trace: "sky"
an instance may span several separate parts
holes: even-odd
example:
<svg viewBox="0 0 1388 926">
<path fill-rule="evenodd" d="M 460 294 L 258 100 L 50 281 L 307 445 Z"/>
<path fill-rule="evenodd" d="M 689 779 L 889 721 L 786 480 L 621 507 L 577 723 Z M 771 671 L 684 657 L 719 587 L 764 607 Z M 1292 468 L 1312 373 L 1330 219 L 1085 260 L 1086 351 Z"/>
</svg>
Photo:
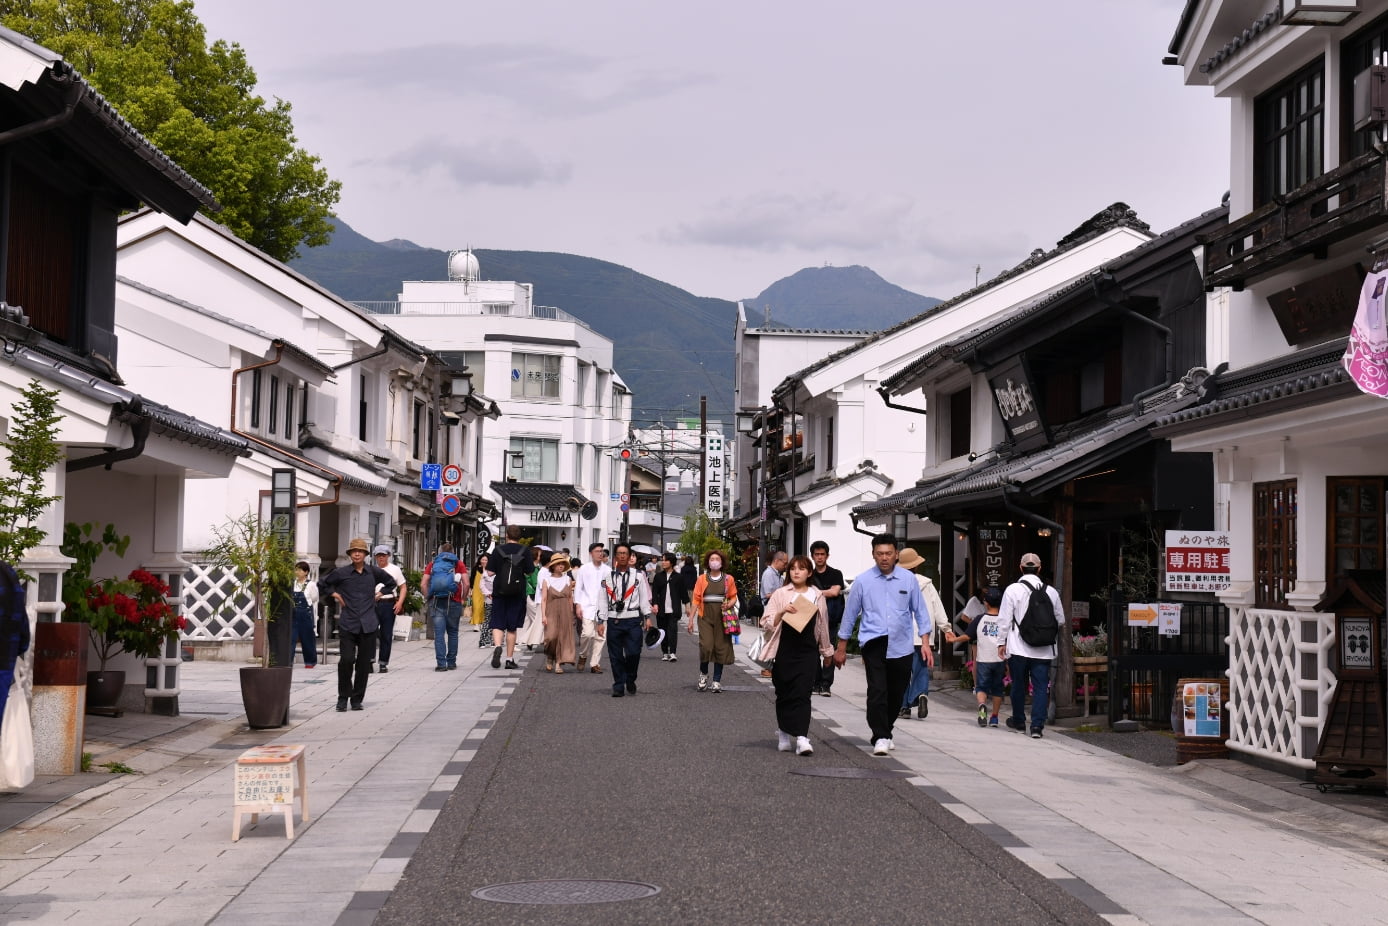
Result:
<svg viewBox="0 0 1388 926">
<path fill-rule="evenodd" d="M 403 0 L 385 4 L 343 0 L 195 0 L 209 38 L 239 42 L 258 74 L 260 93 L 290 101 L 299 140 L 344 185 L 337 215 L 378 242 L 400 237 L 428 247 L 560 251 L 616 262 L 703 296 L 744 299 L 804 267 L 862 265 L 916 293 L 946 299 L 1054 244 L 1101 208 L 1123 200 L 1158 233 L 1219 204 L 1228 184 L 1228 104 L 1204 87 L 1184 87 L 1179 69 L 1162 64 L 1183 0 L 859 0 L 855 3 L 704 0 L 680 5 L 637 0 L 533 0 L 510 4 Z"/>
</svg>

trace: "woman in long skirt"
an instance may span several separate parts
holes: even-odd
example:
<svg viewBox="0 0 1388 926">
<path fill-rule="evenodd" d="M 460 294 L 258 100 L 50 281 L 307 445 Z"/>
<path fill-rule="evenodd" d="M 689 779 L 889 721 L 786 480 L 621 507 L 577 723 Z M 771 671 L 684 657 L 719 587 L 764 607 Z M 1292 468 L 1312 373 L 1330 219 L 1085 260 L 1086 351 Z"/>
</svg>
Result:
<svg viewBox="0 0 1388 926">
<path fill-rule="evenodd" d="M 697 625 L 699 645 L 699 677 L 697 692 L 721 693 L 722 668 L 736 660 L 730 635 L 726 631 L 725 613 L 737 614 L 737 589 L 732 575 L 723 572 L 725 558 L 720 550 L 712 550 L 705 555 L 705 571 L 696 582 L 692 597 L 692 609 L 688 624 L 688 632 L 694 633 Z M 712 677 L 710 682 L 710 664 L 712 668 Z"/>
<path fill-rule="evenodd" d="M 546 670 L 563 675 L 565 664 L 576 664 L 574 585 L 572 577 L 569 573 L 569 557 L 563 553 L 555 553 L 549 561 L 549 575 L 540 582 L 541 594 L 540 610 L 544 631 L 543 643 L 546 660 Z"/>
<path fill-rule="evenodd" d="M 791 559 L 788 568 L 788 582 L 772 594 L 767 603 L 761 625 L 770 634 L 763 656 L 773 660 L 772 679 L 776 694 L 778 749 L 784 752 L 794 750 L 797 755 L 813 755 L 813 749 L 808 737 L 811 714 L 811 693 L 821 664 L 832 657 L 834 650 L 829 634 L 826 600 L 821 591 L 808 583 L 814 565 L 802 554 Z M 788 619 L 799 624 L 805 617 L 809 620 L 798 630 Z"/>
<path fill-rule="evenodd" d="M 488 556 L 484 554 L 479 559 L 477 568 L 474 573 L 476 577 L 475 588 L 480 590 L 483 604 L 481 624 L 477 628 L 480 632 L 479 648 L 486 649 L 490 648 L 494 645 L 490 631 L 490 619 L 492 607 L 492 593 L 494 576 L 486 571 L 488 560 Z"/>
</svg>

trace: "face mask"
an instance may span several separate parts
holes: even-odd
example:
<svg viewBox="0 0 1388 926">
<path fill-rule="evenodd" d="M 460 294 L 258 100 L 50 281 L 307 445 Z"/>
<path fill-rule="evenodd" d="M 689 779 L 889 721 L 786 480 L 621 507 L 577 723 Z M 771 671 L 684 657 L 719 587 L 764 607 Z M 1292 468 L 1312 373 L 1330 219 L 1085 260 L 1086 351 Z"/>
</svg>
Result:
<svg viewBox="0 0 1388 926">
<path fill-rule="evenodd" d="M 722 561 L 715 558 L 709 561 L 709 569 L 716 571 L 721 570 L 722 566 Z"/>
</svg>

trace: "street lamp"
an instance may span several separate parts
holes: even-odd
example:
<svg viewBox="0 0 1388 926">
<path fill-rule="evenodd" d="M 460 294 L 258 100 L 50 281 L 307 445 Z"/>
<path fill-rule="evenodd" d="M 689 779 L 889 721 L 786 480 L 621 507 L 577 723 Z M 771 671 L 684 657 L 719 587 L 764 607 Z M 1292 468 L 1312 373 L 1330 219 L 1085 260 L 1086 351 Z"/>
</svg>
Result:
<svg viewBox="0 0 1388 926">
<path fill-rule="evenodd" d="M 1355 0 L 1298 0 L 1281 0 L 1281 24 L 1286 25 L 1327 26 L 1340 26 L 1358 14 L 1361 5 Z"/>
<path fill-rule="evenodd" d="M 518 482 L 517 476 L 512 474 L 510 470 L 519 470 L 523 474 L 525 459 L 525 453 L 521 450 L 513 450 L 508 448 L 503 451 L 504 455 L 502 483 Z M 507 524 L 506 513 L 506 496 L 504 492 L 500 492 L 501 500 L 501 523 L 504 528 Z"/>
</svg>

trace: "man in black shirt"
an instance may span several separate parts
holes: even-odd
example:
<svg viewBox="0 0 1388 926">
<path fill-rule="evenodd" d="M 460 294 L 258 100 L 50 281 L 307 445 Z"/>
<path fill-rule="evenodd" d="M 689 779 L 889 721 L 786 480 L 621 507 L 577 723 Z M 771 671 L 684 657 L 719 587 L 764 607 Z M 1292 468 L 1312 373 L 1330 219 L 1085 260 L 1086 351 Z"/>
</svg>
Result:
<svg viewBox="0 0 1388 926">
<path fill-rule="evenodd" d="M 841 571 L 828 565 L 829 547 L 824 541 L 815 541 L 811 546 L 811 556 L 815 567 L 809 578 L 809 584 L 821 590 L 825 594 L 831 639 L 836 639 L 844 611 L 844 577 Z M 836 672 L 832 662 L 825 666 L 821 664 L 812 692 L 817 695 L 829 697 Z"/>
<path fill-rule="evenodd" d="M 374 657 L 379 624 L 375 608 L 377 600 L 395 598 L 396 581 L 388 572 L 366 561 L 370 548 L 364 538 L 353 538 L 346 550 L 352 562 L 334 570 L 320 580 L 319 585 L 324 593 L 332 596 L 340 604 L 339 628 L 338 697 L 336 711 L 346 711 L 350 698 L 352 710 L 362 710 L 368 675 Z"/>
</svg>

